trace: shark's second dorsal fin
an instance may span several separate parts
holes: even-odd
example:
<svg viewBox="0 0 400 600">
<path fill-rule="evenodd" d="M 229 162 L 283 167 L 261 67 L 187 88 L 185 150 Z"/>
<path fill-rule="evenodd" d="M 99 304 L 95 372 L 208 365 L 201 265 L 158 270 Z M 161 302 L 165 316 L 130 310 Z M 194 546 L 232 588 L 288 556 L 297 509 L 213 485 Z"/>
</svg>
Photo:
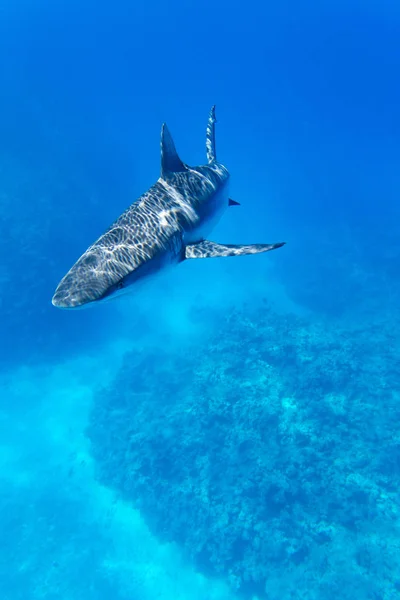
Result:
<svg viewBox="0 0 400 600">
<path fill-rule="evenodd" d="M 213 106 L 210 112 L 207 126 L 206 139 L 206 145 L 207 159 L 209 164 L 212 164 L 216 159 L 215 131 L 215 125 L 216 121 L 215 112 L 215 106 Z"/>
<path fill-rule="evenodd" d="M 185 171 L 186 167 L 179 157 L 176 150 L 172 137 L 165 122 L 162 127 L 161 136 L 161 177 L 166 180 L 172 173 Z"/>
</svg>

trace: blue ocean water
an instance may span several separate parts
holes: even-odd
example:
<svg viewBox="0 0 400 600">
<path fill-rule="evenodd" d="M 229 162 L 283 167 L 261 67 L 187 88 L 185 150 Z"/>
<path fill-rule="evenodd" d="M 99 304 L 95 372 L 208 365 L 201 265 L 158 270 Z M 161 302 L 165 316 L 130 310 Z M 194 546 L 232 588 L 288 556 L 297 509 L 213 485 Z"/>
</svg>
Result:
<svg viewBox="0 0 400 600">
<path fill-rule="evenodd" d="M 400 376 L 399 372 L 400 290 L 400 115 L 400 11 L 396 2 L 202 2 L 32 2 L 0 2 L 0 304 L 0 597 L 5 600 L 238 600 L 325 600 L 329 599 L 396 600 L 400 597 Z M 119 214 L 159 177 L 161 123 L 167 121 L 182 159 L 192 165 L 205 163 L 205 129 L 209 108 L 217 105 L 217 153 L 232 175 L 231 196 L 242 204 L 228 211 L 211 238 L 224 243 L 287 242 L 286 247 L 265 255 L 184 263 L 129 297 L 81 311 L 60 311 L 50 304 L 55 287 L 68 268 Z"/>
</svg>

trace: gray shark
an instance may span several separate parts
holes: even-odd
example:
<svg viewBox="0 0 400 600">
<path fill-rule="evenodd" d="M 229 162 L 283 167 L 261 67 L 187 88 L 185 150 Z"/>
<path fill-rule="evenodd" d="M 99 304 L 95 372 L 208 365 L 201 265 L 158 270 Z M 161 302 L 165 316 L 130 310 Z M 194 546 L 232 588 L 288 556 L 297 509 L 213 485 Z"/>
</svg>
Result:
<svg viewBox="0 0 400 600">
<path fill-rule="evenodd" d="M 206 136 L 207 165 L 191 167 L 181 161 L 166 124 L 162 125 L 161 140 L 161 175 L 157 182 L 125 211 L 98 240 L 93 243 L 76 262 L 60 282 L 52 299 L 53 306 L 64 308 L 78 308 L 112 298 L 124 292 L 139 281 L 156 273 L 168 265 L 177 264 L 187 259 L 235 256 L 265 252 L 281 247 L 284 242 L 247 245 L 223 245 L 205 239 L 228 207 L 238 203 L 229 198 L 229 171 L 216 159 L 215 134 L 215 107 L 212 107 L 208 121 Z"/>
</svg>

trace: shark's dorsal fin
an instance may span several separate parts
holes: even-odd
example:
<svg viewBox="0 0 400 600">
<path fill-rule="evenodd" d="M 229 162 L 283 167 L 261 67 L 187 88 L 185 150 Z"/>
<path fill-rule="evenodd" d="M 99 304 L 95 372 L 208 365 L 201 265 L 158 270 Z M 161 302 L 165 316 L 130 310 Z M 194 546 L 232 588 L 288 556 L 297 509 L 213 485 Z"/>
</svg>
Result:
<svg viewBox="0 0 400 600">
<path fill-rule="evenodd" d="M 161 177 L 166 180 L 172 173 L 185 171 L 186 167 L 179 157 L 176 150 L 172 137 L 165 122 L 162 127 L 161 136 Z"/>
<path fill-rule="evenodd" d="M 215 133 L 215 125 L 216 121 L 215 112 L 215 106 L 213 106 L 210 112 L 207 126 L 206 139 L 206 145 L 207 159 L 209 164 L 210 164 L 216 161 L 216 156 Z"/>
</svg>

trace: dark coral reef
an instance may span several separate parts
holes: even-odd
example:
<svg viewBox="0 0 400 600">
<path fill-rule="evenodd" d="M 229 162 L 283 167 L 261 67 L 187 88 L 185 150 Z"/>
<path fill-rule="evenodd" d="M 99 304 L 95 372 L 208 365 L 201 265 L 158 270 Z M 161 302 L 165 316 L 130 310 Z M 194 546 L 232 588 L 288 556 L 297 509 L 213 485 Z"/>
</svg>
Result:
<svg viewBox="0 0 400 600">
<path fill-rule="evenodd" d="M 225 577 L 240 594 L 273 600 L 285 598 L 315 600 L 319 598 L 395 599 L 400 595 L 399 508 L 400 463 L 399 342 L 393 334 L 395 323 L 372 325 L 356 330 L 274 313 L 266 304 L 265 308 L 238 310 L 220 318 L 213 335 L 198 347 L 163 350 L 131 351 L 113 384 L 96 395 L 88 431 L 99 479 L 141 510 L 152 531 L 162 540 L 178 542 L 189 559 L 206 574 Z"/>
</svg>

